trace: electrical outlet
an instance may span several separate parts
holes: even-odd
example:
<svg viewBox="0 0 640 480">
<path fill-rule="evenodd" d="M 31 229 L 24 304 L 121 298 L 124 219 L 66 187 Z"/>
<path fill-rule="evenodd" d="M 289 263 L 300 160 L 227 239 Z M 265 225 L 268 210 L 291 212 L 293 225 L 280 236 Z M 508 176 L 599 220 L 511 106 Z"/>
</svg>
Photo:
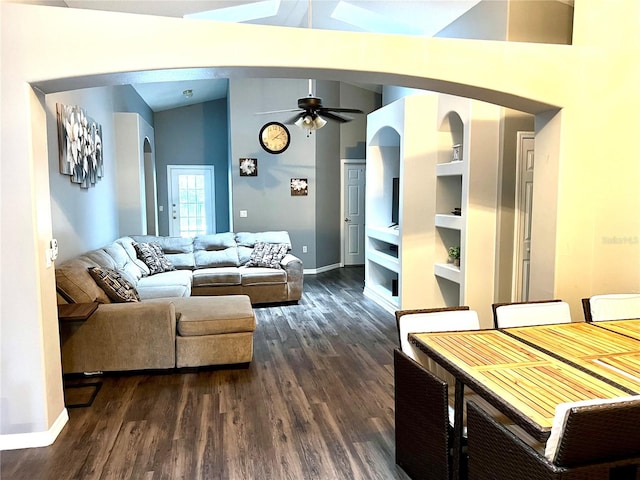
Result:
<svg viewBox="0 0 640 480">
<path fill-rule="evenodd" d="M 246 210 L 240 210 L 239 213 L 240 218 L 247 218 L 248 216 L 248 211 Z"/>
<path fill-rule="evenodd" d="M 308 249 L 306 245 L 302 247 L 302 253 L 307 253 Z"/>
</svg>

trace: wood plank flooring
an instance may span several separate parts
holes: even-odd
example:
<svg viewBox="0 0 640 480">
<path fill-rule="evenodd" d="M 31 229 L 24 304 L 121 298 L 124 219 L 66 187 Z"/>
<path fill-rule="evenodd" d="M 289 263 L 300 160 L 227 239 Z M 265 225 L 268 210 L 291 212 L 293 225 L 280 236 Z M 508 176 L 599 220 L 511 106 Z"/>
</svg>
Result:
<svg viewBox="0 0 640 480">
<path fill-rule="evenodd" d="M 254 360 L 248 369 L 212 369 L 108 375 L 92 407 L 69 409 L 70 420 L 54 444 L 50 447 L 0 452 L 0 476 L 3 480 L 64 479 L 171 479 L 268 479 L 281 480 L 409 479 L 394 462 L 393 368 L 392 351 L 397 342 L 394 317 L 363 296 L 363 268 L 349 267 L 305 277 L 305 294 L 298 305 L 256 307 L 257 322 Z"/>
</svg>

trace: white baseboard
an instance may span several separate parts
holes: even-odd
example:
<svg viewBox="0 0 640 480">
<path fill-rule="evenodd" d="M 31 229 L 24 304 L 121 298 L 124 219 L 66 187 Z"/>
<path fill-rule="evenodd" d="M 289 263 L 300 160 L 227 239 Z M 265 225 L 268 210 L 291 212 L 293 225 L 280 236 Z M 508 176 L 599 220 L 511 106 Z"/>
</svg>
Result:
<svg viewBox="0 0 640 480">
<path fill-rule="evenodd" d="M 329 265 L 325 266 L 315 269 L 304 269 L 302 273 L 312 275 L 325 272 L 342 267 L 342 264 L 338 263 L 338 264 Z"/>
<path fill-rule="evenodd" d="M 386 297 L 381 295 L 373 289 L 365 287 L 363 291 L 364 296 L 372 300 L 384 309 L 393 315 L 395 315 L 395 313 L 399 308 L 398 306 L 391 302 Z"/>
<path fill-rule="evenodd" d="M 51 445 L 56 439 L 69 419 L 67 408 L 64 408 L 49 430 L 42 432 L 0 435 L 0 451 L 20 449 L 43 447 Z"/>
</svg>

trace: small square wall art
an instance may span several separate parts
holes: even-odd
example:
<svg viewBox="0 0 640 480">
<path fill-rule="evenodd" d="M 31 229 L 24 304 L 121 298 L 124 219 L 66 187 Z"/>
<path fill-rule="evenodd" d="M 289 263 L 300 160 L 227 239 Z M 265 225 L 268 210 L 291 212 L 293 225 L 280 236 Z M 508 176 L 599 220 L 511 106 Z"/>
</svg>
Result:
<svg viewBox="0 0 640 480">
<path fill-rule="evenodd" d="M 258 160 L 255 158 L 239 158 L 239 166 L 240 176 L 258 176 Z"/>
<path fill-rule="evenodd" d="M 291 196 L 308 196 L 308 183 L 306 178 L 292 178 L 290 184 Z"/>
</svg>

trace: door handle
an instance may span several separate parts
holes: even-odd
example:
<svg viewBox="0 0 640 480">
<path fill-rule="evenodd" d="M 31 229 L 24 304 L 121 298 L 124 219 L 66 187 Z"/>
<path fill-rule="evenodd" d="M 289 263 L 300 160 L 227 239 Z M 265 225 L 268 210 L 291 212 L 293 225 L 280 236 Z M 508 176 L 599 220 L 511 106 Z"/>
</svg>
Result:
<svg viewBox="0 0 640 480">
<path fill-rule="evenodd" d="M 344 222 L 345 221 L 346 222 L 350 222 L 350 219 L 349 218 L 345 218 Z"/>
</svg>

